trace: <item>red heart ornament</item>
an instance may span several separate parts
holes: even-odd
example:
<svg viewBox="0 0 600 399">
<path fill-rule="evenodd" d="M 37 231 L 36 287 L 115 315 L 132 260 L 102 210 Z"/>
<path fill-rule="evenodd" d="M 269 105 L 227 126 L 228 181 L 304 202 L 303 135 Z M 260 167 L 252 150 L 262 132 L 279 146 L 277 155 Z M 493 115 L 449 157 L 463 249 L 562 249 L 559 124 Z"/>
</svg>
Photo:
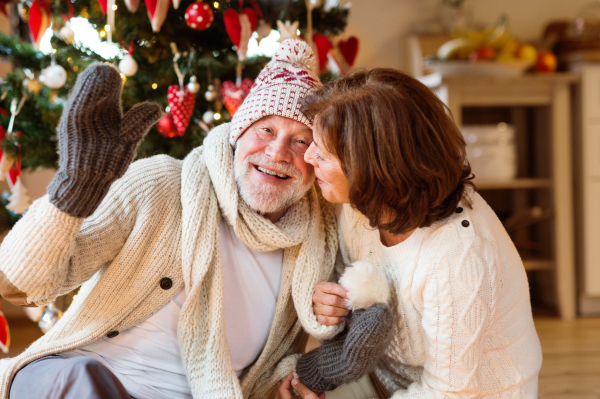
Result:
<svg viewBox="0 0 600 399">
<path fill-rule="evenodd" d="M 168 100 L 175 125 L 180 136 L 183 136 L 189 124 L 194 107 L 195 99 L 195 94 L 190 92 L 187 88 L 180 90 L 180 85 L 171 85 L 168 89 Z"/>
<path fill-rule="evenodd" d="M 242 12 L 247 15 L 251 25 L 251 29 L 253 33 L 256 29 L 258 22 L 258 18 L 257 14 L 255 10 L 251 8 L 244 8 Z"/>
<path fill-rule="evenodd" d="M 51 17 L 50 4 L 45 0 L 33 0 L 30 7 L 28 24 L 32 41 L 36 50 L 39 48 L 39 44 L 46 30 L 50 27 Z"/>
<path fill-rule="evenodd" d="M 318 34 L 313 37 L 313 41 L 317 49 L 318 56 L 319 62 L 319 69 L 322 69 L 327 63 L 327 55 L 329 51 L 332 47 L 330 40 L 326 36 L 321 34 Z"/>
<path fill-rule="evenodd" d="M 107 0 L 98 0 L 99 4 L 104 15 L 105 14 L 107 13 Z"/>
<path fill-rule="evenodd" d="M 359 46 L 359 40 L 355 37 L 351 37 L 346 40 L 339 40 L 338 47 L 340 51 L 348 65 L 353 66 L 356 58 Z"/>
<path fill-rule="evenodd" d="M 230 8 L 223 13 L 223 18 L 228 35 L 235 46 L 238 47 L 240 46 L 241 34 L 241 30 L 240 15 L 236 11 Z M 245 8 L 242 12 L 247 15 L 253 32 L 255 30 L 258 22 L 258 18 L 255 10 L 249 8 Z"/>
<path fill-rule="evenodd" d="M 131 13 L 135 13 L 139 7 L 140 1 L 141 0 L 125 0 L 125 3 L 127 8 Z"/>
<path fill-rule="evenodd" d="M 239 46 L 240 39 L 241 33 L 241 26 L 238 13 L 234 9 L 229 8 L 224 12 L 223 17 L 227 33 L 235 46 Z"/>
<path fill-rule="evenodd" d="M 0 310 L 0 348 L 4 353 L 8 353 L 10 344 L 10 333 L 7 320 L 6 319 L 2 312 Z"/>
<path fill-rule="evenodd" d="M 1 143 L 5 136 L 5 130 L 0 124 L 0 159 L 2 158 L 3 152 Z"/>
<path fill-rule="evenodd" d="M 254 83 L 253 79 L 244 79 L 238 87 L 234 82 L 230 81 L 223 81 L 221 88 L 221 92 L 224 104 L 232 116 L 234 115 L 237 110 L 249 93 L 251 88 Z"/>
<path fill-rule="evenodd" d="M 13 187 L 16 183 L 19 176 L 19 172 L 16 167 L 12 167 L 9 172 L 9 178 L 12 186 L 13 184 Z"/>
<path fill-rule="evenodd" d="M 149 18 L 151 22 L 152 28 L 154 32 L 159 32 L 161 27 L 165 20 L 172 0 L 145 0 L 146 5 Z"/>
<path fill-rule="evenodd" d="M 0 13 L 2 13 L 5 17 L 9 17 L 8 16 L 6 9 L 6 6 L 10 4 L 13 1 L 11 0 L 0 0 Z"/>
</svg>

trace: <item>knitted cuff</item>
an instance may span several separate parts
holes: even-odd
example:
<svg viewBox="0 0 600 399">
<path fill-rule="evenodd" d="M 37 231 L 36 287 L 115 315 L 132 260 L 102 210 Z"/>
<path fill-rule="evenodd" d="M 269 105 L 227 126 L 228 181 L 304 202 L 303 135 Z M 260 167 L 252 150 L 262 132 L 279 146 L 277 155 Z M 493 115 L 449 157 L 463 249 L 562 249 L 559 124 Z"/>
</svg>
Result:
<svg viewBox="0 0 600 399">
<path fill-rule="evenodd" d="M 344 333 L 339 335 L 332 340 L 324 341 L 322 346 L 302 356 L 297 365 L 297 371 L 303 383 L 313 390 L 332 390 L 341 385 L 358 380 L 372 369 L 385 350 L 393 336 L 393 328 L 395 324 L 395 316 L 388 305 L 378 304 L 366 310 L 360 309 L 352 312 L 349 317 L 347 327 Z"/>
<path fill-rule="evenodd" d="M 296 371 L 300 379 L 309 389 L 319 391 L 327 392 L 335 389 L 337 386 L 329 382 L 324 379 L 320 370 L 321 359 L 323 356 L 323 348 L 317 348 L 303 355 L 298 362 L 296 367 Z"/>
<path fill-rule="evenodd" d="M 95 184 L 71 179 L 63 172 L 59 171 L 48 188 L 49 200 L 55 207 L 71 216 L 79 218 L 85 218 L 91 216 L 99 206 L 109 190 L 114 180 Z"/>
<path fill-rule="evenodd" d="M 61 166 L 48 188 L 50 202 L 57 208 L 73 217 L 84 218 L 91 216 L 101 203 L 107 194 L 113 182 L 124 175 L 135 155 L 135 149 L 138 143 L 133 143 L 108 141 L 99 145 L 97 149 L 87 148 L 76 156 L 74 161 L 68 162 L 61 162 Z M 73 147 L 81 145 L 74 140 Z"/>
</svg>

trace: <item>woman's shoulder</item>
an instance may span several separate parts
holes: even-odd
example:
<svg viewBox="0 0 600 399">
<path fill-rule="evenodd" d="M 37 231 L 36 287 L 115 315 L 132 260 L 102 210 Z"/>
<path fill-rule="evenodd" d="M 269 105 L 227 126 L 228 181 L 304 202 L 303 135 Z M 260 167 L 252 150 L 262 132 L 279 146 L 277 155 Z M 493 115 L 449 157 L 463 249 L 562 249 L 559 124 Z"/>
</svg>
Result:
<svg viewBox="0 0 600 399">
<path fill-rule="evenodd" d="M 422 247 L 422 254 L 426 256 L 446 257 L 459 253 L 463 256 L 471 254 L 488 253 L 493 250 L 497 250 L 504 245 L 512 246 L 512 243 L 502 224 L 494 212 L 478 193 L 471 191 L 467 201 L 461 201 L 452 215 L 435 223 L 431 226 L 423 228 L 424 236 Z"/>
<path fill-rule="evenodd" d="M 430 226 L 424 228 L 428 240 L 444 241 L 445 240 L 464 240 L 474 238 L 484 238 L 493 237 L 495 233 L 500 231 L 505 232 L 504 228 L 495 213 L 478 193 L 471 191 L 466 199 L 460 202 L 451 216 L 436 222 Z"/>
<path fill-rule="evenodd" d="M 447 257 L 459 252 L 464 254 L 463 250 L 467 250 L 471 254 L 486 253 L 504 246 L 512 246 L 512 243 L 500 221 L 494 212 L 479 194 L 473 191 L 469 191 L 465 200 L 460 203 L 452 215 L 429 226 L 420 228 L 419 233 L 422 237 L 419 241 L 419 257 L 433 262 L 435 258 Z M 379 235 L 378 231 L 370 226 L 367 218 L 349 205 L 336 205 L 336 213 L 340 246 L 345 262 L 365 259 L 374 256 L 375 249 L 380 246 Z"/>
</svg>

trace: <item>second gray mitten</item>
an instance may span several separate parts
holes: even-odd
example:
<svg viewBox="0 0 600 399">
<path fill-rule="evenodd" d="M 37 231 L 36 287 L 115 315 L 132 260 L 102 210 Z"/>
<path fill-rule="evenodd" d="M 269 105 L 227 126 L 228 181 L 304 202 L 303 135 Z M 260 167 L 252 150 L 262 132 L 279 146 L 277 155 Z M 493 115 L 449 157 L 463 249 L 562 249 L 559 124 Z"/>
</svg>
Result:
<svg viewBox="0 0 600 399">
<path fill-rule="evenodd" d="M 303 355 L 297 363 L 296 370 L 302 382 L 312 390 L 323 391 L 330 391 L 344 384 L 356 381 L 373 369 L 383 353 L 393 338 L 395 322 L 395 316 L 392 309 L 386 304 L 377 304 L 367 309 L 360 309 L 352 311 L 348 317 L 346 329 L 331 340 L 324 341 L 320 347 Z"/>
<path fill-rule="evenodd" d="M 48 188 L 50 202 L 65 213 L 75 217 L 88 217 L 94 212 L 106 195 L 112 183 L 124 174 L 135 157 L 137 148 L 150 128 L 162 117 L 161 107 L 157 103 L 144 102 L 135 106 L 123 117 L 121 107 L 121 97 L 122 81 L 119 72 L 114 68 L 106 64 L 93 64 L 80 74 L 64 109 L 57 129 L 59 144 L 59 170 Z"/>
</svg>

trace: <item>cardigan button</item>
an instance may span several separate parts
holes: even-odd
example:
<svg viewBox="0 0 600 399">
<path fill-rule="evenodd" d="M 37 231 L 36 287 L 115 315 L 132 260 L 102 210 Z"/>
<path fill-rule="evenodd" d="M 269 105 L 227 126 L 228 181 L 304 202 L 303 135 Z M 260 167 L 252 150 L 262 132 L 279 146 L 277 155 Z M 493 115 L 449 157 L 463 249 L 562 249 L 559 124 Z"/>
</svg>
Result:
<svg viewBox="0 0 600 399">
<path fill-rule="evenodd" d="M 119 335 L 119 332 L 117 331 L 112 331 L 107 334 L 107 338 L 113 338 Z"/>
<path fill-rule="evenodd" d="M 466 228 L 467 226 L 468 228 L 470 224 L 468 220 L 463 220 L 461 224 L 462 224 L 462 226 Z"/>
<path fill-rule="evenodd" d="M 172 288 L 173 284 L 172 280 L 169 278 L 165 278 L 162 278 L 160 282 L 160 287 L 165 290 Z"/>
<path fill-rule="evenodd" d="M 463 208 L 462 207 L 458 207 L 455 212 L 460 214 L 461 213 L 463 212 Z"/>
</svg>

